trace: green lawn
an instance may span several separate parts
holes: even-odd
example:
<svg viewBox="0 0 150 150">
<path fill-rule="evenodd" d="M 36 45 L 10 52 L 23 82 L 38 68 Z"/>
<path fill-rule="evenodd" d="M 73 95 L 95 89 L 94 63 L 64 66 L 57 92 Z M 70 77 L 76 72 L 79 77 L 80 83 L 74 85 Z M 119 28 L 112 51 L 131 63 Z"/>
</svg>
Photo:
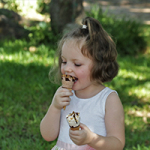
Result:
<svg viewBox="0 0 150 150">
<path fill-rule="evenodd" d="M 50 83 L 48 75 L 50 69 L 53 64 L 54 53 L 55 49 L 50 46 L 41 45 L 35 48 L 34 47 L 32 52 L 28 42 L 21 40 L 17 40 L 13 42 L 7 41 L 3 43 L 0 43 L 0 142 L 0 150 L 49 150 L 52 148 L 56 141 L 52 142 L 48 142 L 44 141 L 40 134 L 39 128 L 40 122 L 47 110 L 51 102 L 52 96 L 59 85 L 55 85 Z M 129 56 L 123 57 L 119 56 L 118 59 L 120 66 L 120 71 L 118 75 L 111 83 L 107 83 L 106 85 L 118 91 L 118 92 L 123 104 L 125 113 L 126 141 L 126 145 L 124 150 L 150 150 L 150 68 L 150 53 L 138 56 L 139 57 Z"/>
</svg>

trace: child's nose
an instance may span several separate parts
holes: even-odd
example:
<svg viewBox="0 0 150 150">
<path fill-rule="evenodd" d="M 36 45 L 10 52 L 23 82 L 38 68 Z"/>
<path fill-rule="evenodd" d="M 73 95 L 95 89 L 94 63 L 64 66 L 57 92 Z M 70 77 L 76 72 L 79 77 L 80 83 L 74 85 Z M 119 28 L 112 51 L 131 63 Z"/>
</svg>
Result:
<svg viewBox="0 0 150 150">
<path fill-rule="evenodd" d="M 66 65 L 64 69 L 65 72 L 72 72 L 72 69 L 70 65 Z"/>
</svg>

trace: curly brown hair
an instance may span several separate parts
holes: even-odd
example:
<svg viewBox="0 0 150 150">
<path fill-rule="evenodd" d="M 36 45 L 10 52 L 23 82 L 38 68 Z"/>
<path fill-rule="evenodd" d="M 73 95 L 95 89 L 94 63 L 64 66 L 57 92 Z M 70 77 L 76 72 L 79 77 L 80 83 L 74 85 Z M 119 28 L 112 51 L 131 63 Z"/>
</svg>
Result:
<svg viewBox="0 0 150 150">
<path fill-rule="evenodd" d="M 82 24 L 87 26 L 84 27 L 86 28 L 82 28 L 82 26 L 79 27 L 70 32 L 63 36 L 63 38 L 59 41 L 58 45 L 59 59 L 59 74 L 61 74 L 60 70 L 62 61 L 61 57 L 61 53 L 62 47 L 64 43 L 65 42 L 70 39 L 75 39 L 77 43 L 84 39 L 84 44 L 81 49 L 82 54 L 92 59 L 93 61 L 93 66 L 91 72 L 91 80 L 95 81 L 100 84 L 106 82 L 111 81 L 118 73 L 119 67 L 117 61 L 116 62 L 117 56 L 116 45 L 112 39 L 108 34 L 103 28 L 99 21 L 95 19 L 90 17 L 87 17 L 83 19 Z"/>
</svg>

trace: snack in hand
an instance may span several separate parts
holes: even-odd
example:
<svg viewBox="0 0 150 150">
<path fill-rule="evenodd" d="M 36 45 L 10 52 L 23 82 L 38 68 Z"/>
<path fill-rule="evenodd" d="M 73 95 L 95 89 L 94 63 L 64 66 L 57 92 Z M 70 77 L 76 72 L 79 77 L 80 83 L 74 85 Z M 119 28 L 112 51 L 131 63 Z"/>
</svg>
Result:
<svg viewBox="0 0 150 150">
<path fill-rule="evenodd" d="M 62 75 L 62 87 L 65 88 L 72 90 L 72 87 L 75 81 L 75 77 L 74 77 L 70 75 L 64 75 L 66 74 Z"/>
<path fill-rule="evenodd" d="M 79 130 L 80 126 L 80 116 L 79 115 L 80 113 L 72 111 L 74 112 L 70 113 L 66 116 L 66 118 L 68 123 L 72 131 L 73 130 Z"/>
<path fill-rule="evenodd" d="M 68 88 L 66 89 L 72 90 L 73 85 L 75 81 L 75 77 L 68 75 L 64 75 L 66 74 L 62 75 L 62 87 L 64 88 Z M 64 106 L 63 108 L 65 111 L 66 106 Z"/>
</svg>

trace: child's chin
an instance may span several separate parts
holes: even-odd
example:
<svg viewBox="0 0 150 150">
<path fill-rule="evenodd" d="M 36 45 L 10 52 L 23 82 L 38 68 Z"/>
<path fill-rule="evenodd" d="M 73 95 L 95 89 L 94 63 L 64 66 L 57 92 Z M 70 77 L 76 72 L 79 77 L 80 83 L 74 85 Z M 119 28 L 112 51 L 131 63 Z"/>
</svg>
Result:
<svg viewBox="0 0 150 150">
<path fill-rule="evenodd" d="M 73 91 L 77 90 L 75 84 L 74 84 L 72 88 L 72 90 L 75 90 Z"/>
</svg>

